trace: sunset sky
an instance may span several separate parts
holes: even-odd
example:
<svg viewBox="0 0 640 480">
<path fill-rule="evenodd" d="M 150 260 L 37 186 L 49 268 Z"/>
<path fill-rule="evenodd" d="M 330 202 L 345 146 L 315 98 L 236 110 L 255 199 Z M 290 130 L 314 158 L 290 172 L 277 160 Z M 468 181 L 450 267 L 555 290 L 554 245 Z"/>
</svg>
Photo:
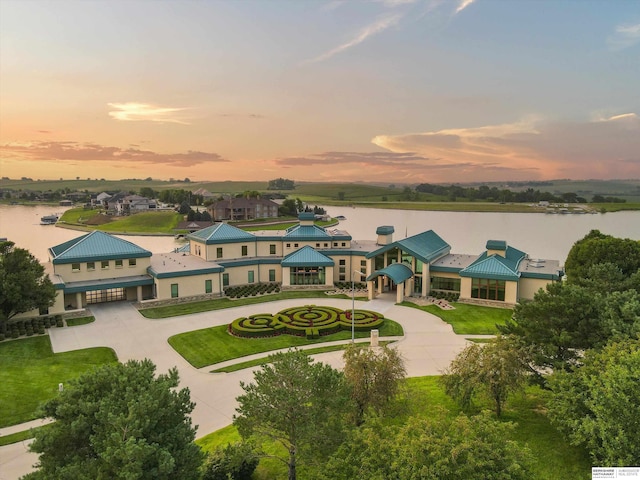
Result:
<svg viewBox="0 0 640 480">
<path fill-rule="evenodd" d="M 244 0 L 156 1 L 130 0 L 74 1 L 0 0 L 0 175 L 12 178 L 189 178 L 194 181 L 293 179 L 297 181 L 364 181 L 398 183 L 607 178 L 640 178 L 640 0 L 387 0 L 305 1 Z"/>
</svg>

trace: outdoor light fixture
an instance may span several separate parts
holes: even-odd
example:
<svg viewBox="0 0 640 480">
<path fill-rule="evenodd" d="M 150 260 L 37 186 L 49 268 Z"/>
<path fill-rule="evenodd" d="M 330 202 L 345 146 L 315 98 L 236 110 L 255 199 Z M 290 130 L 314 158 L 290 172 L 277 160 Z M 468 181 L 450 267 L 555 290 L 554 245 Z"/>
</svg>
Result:
<svg viewBox="0 0 640 480">
<path fill-rule="evenodd" d="M 355 290 L 354 273 L 359 275 L 362 277 L 366 277 L 366 274 L 358 270 L 354 270 L 351 275 L 352 285 L 352 310 L 351 314 L 352 332 L 352 337 L 351 339 L 352 345 L 355 341 Z"/>
</svg>

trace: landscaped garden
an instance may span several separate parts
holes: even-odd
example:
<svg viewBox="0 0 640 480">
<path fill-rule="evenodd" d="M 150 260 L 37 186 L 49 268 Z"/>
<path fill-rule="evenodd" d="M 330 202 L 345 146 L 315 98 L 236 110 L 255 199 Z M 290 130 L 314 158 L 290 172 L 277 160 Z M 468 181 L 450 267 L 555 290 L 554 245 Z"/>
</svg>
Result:
<svg viewBox="0 0 640 480">
<path fill-rule="evenodd" d="M 267 314 L 254 315 L 249 318 L 240 318 L 230 324 L 182 333 L 169 338 L 169 344 L 191 364 L 198 368 L 258 353 L 331 341 L 347 340 L 351 339 L 351 324 L 350 313 L 328 307 L 305 306 L 284 310 L 275 315 Z M 380 337 L 401 336 L 405 333 L 398 323 L 384 317 L 378 313 L 356 309 L 354 320 L 356 338 L 369 338 L 371 329 L 378 328 Z M 264 338 L 244 338 L 229 333 L 237 330 L 251 337 L 259 336 Z M 283 324 L 275 330 L 268 325 L 274 323 L 274 317 Z M 311 336 L 307 335 L 307 329 L 316 329 Z M 320 330 L 331 333 L 320 336 Z M 287 330 L 293 334 L 283 335 Z"/>
<path fill-rule="evenodd" d="M 32 420 L 37 418 L 37 408 L 39 404 L 57 394 L 59 382 L 63 384 L 95 366 L 118 361 L 114 352 L 111 348 L 92 348 L 56 354 L 52 352 L 49 336 L 33 337 L 0 343 L 0 358 L 2 358 L 2 367 L 0 371 L 0 403 L 3 407 L 0 417 L 0 427 L 12 425 Z"/>
<path fill-rule="evenodd" d="M 513 309 L 507 309 L 457 303 L 454 304 L 455 308 L 450 310 L 444 310 L 435 305 L 418 305 L 409 301 L 401 302 L 402 306 L 417 308 L 426 312 L 433 314 L 452 326 L 455 333 L 461 335 L 495 335 L 499 333 L 496 325 L 504 325 L 511 317 L 513 313 Z"/>
</svg>

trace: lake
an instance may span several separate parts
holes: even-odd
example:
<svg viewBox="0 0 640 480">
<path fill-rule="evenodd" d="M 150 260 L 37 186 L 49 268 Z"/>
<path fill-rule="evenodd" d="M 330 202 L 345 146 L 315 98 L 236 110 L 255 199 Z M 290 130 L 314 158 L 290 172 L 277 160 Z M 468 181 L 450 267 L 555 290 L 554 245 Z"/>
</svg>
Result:
<svg viewBox="0 0 640 480">
<path fill-rule="evenodd" d="M 528 213 L 443 212 L 376 209 L 327 206 L 326 210 L 333 217 L 341 215 L 347 218 L 337 228 L 345 230 L 356 240 L 375 239 L 377 226 L 390 225 L 395 227 L 394 241 L 431 229 L 452 246 L 452 253 L 480 254 L 484 249 L 487 240 L 505 240 L 510 245 L 527 253 L 534 258 L 558 259 L 563 264 L 573 244 L 594 228 L 615 237 L 640 239 L 640 211 L 577 215 L 573 214 L 562 215 Z M 0 205 L 0 237 L 6 237 L 19 247 L 27 249 L 43 262 L 48 260 L 48 248 L 79 236 L 85 233 L 58 227 L 40 225 L 40 218 L 45 215 L 64 212 L 65 208 L 48 206 Z M 170 236 L 133 236 L 120 236 L 154 253 L 168 252 L 183 244 Z"/>
</svg>

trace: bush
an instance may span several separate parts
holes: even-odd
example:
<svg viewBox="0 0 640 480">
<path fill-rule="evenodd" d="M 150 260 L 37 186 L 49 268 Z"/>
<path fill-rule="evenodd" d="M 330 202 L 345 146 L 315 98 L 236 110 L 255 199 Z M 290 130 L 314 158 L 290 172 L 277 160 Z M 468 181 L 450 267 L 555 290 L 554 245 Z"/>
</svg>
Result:
<svg viewBox="0 0 640 480">
<path fill-rule="evenodd" d="M 259 459 L 252 446 L 246 443 L 237 443 L 228 445 L 223 449 L 218 449 L 210 455 L 206 464 L 202 480 L 250 480 L 253 473 L 259 463 Z"/>
</svg>

